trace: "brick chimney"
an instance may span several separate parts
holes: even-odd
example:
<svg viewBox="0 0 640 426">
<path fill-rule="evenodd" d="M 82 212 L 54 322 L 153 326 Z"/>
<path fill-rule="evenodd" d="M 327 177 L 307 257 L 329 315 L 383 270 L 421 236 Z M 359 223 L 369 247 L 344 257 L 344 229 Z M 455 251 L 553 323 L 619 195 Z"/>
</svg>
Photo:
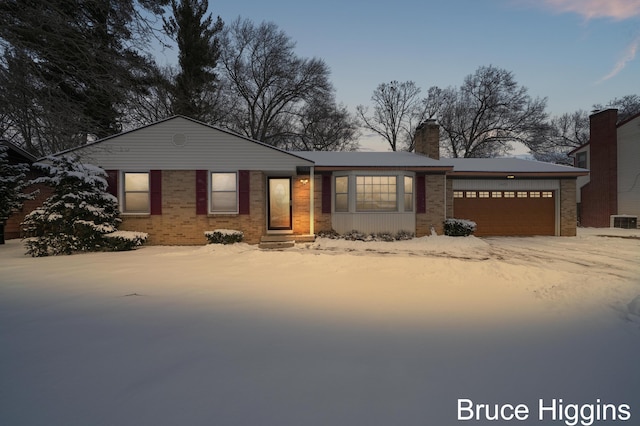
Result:
<svg viewBox="0 0 640 426">
<path fill-rule="evenodd" d="M 590 117 L 590 153 L 590 183 L 581 188 L 581 225 L 591 227 L 609 227 L 610 215 L 617 214 L 617 117 L 617 109 L 608 109 L 594 113 Z"/>
<path fill-rule="evenodd" d="M 440 128 L 435 119 L 428 119 L 419 125 L 416 129 L 414 137 L 414 153 L 424 155 L 430 158 L 438 160 L 439 158 L 439 150 Z"/>
</svg>

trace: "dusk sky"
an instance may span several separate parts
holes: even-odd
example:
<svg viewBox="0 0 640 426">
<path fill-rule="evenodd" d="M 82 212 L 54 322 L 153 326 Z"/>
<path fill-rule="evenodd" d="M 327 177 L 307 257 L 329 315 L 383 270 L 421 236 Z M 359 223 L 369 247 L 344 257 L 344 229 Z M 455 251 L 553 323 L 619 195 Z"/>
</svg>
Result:
<svg viewBox="0 0 640 426">
<path fill-rule="evenodd" d="M 357 104 L 369 105 L 371 94 L 378 84 L 394 80 L 415 82 L 425 95 L 430 86 L 459 86 L 465 77 L 484 65 L 493 65 L 513 72 L 517 82 L 528 88 L 532 97 L 548 97 L 548 111 L 552 116 L 581 109 L 590 111 L 594 103 L 605 103 L 617 97 L 640 92 L 640 0 L 459 0 L 437 1 L 397 0 L 390 2 L 355 0 L 294 1 L 290 0 L 263 1 L 259 0 L 210 1 L 210 12 L 230 23 L 239 16 L 256 22 L 273 21 L 297 43 L 296 51 L 300 56 L 322 58 L 330 68 L 337 99 L 354 111 Z M 389 148 L 380 141 L 379 151 Z"/>
</svg>

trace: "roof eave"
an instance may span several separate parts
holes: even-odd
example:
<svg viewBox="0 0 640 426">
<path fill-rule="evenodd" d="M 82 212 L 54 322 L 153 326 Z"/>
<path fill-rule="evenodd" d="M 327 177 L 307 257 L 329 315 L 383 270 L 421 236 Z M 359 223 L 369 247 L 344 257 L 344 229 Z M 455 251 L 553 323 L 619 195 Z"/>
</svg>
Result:
<svg viewBox="0 0 640 426">
<path fill-rule="evenodd" d="M 508 178 L 509 176 L 513 176 L 513 178 L 566 178 L 573 177 L 586 176 L 590 173 L 587 171 L 551 172 L 483 172 L 475 171 L 477 172 L 469 171 L 454 171 L 448 174 L 450 177 L 495 177 Z"/>
<path fill-rule="evenodd" d="M 448 166 L 316 166 L 313 168 L 317 171 L 348 171 L 353 170 L 366 171 L 393 170 L 410 171 L 425 172 L 444 173 L 452 171 L 454 167 Z"/>
</svg>

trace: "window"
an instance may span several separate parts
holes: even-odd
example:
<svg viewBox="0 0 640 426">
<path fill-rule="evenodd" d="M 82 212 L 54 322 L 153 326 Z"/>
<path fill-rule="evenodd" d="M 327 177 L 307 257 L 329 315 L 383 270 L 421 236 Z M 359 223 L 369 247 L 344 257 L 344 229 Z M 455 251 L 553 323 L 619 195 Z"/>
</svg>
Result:
<svg viewBox="0 0 640 426">
<path fill-rule="evenodd" d="M 227 173 L 211 172 L 211 212 L 216 213 L 238 213 L 237 202 L 237 176 L 235 172 Z"/>
<path fill-rule="evenodd" d="M 514 198 L 515 196 L 515 192 L 509 191 L 505 191 L 504 194 L 504 198 Z"/>
<path fill-rule="evenodd" d="M 538 191 L 531 191 L 530 193 L 530 197 L 533 198 L 540 198 L 540 192 Z"/>
<path fill-rule="evenodd" d="M 397 176 L 356 176 L 356 211 L 397 211 Z"/>
<path fill-rule="evenodd" d="M 545 198 L 553 198 L 553 192 L 549 191 L 545 191 L 543 192 L 542 193 L 542 197 Z"/>
<path fill-rule="evenodd" d="M 476 198 L 476 192 L 474 191 L 467 191 L 466 193 L 466 197 L 469 198 Z"/>
<path fill-rule="evenodd" d="M 479 194 L 479 198 L 489 198 L 489 192 L 487 191 L 480 191 Z"/>
<path fill-rule="evenodd" d="M 520 198 L 526 198 L 528 197 L 528 193 L 525 191 L 518 191 L 517 193 L 517 197 Z"/>
<path fill-rule="evenodd" d="M 348 212 L 348 190 L 349 176 L 339 176 L 335 178 L 335 212 Z"/>
<path fill-rule="evenodd" d="M 413 177 L 408 176 L 404 176 L 404 211 L 408 212 L 409 211 L 413 211 Z"/>
<path fill-rule="evenodd" d="M 463 191 L 454 191 L 453 195 L 455 199 L 456 198 L 463 198 L 464 194 Z"/>
<path fill-rule="evenodd" d="M 145 172 L 124 172 L 123 196 L 123 213 L 150 213 L 150 194 L 149 173 Z"/>
<path fill-rule="evenodd" d="M 501 198 L 502 196 L 502 192 L 500 191 L 495 191 L 491 192 L 491 197 L 494 198 Z"/>
<path fill-rule="evenodd" d="M 578 152 L 576 155 L 576 167 L 581 168 L 587 168 L 587 152 Z"/>
</svg>

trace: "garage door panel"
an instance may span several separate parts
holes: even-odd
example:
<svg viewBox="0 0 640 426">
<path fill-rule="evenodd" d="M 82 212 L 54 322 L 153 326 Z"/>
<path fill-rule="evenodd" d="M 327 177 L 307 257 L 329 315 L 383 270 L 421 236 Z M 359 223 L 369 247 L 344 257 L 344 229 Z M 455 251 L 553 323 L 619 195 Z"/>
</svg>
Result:
<svg viewBox="0 0 640 426">
<path fill-rule="evenodd" d="M 466 193 L 464 198 L 454 198 L 454 214 L 456 218 L 472 220 L 477 223 L 477 229 L 474 235 L 483 236 L 493 236 L 500 235 L 515 236 L 538 235 L 555 235 L 555 199 L 551 197 L 545 198 L 537 197 L 489 198 L 469 198 Z"/>
</svg>

